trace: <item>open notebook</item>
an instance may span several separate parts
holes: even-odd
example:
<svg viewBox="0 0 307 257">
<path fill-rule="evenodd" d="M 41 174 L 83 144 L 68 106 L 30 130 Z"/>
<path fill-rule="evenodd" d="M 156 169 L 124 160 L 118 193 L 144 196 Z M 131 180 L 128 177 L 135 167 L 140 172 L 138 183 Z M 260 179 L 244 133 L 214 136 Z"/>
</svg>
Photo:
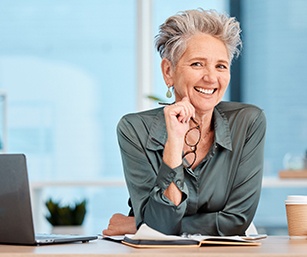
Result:
<svg viewBox="0 0 307 257">
<path fill-rule="evenodd" d="M 95 235 L 55 235 L 45 234 L 35 235 L 34 230 L 30 194 L 27 170 L 26 157 L 22 154 L 0 154 L 0 243 L 5 244 L 36 245 L 50 244 L 57 243 L 86 242 L 99 238 Z"/>
<path fill-rule="evenodd" d="M 258 239 L 262 239 L 266 237 L 266 235 L 242 236 L 220 236 L 194 235 L 185 235 L 181 236 L 171 235 L 166 235 L 162 233 L 151 228 L 145 224 L 142 224 L 136 233 L 131 235 L 127 234 L 123 236 L 108 237 L 104 237 L 105 239 L 117 241 L 129 246 L 137 248 L 152 248 L 175 247 L 198 247 L 208 245 L 214 245 L 253 246 L 257 246 L 261 244 Z"/>
</svg>

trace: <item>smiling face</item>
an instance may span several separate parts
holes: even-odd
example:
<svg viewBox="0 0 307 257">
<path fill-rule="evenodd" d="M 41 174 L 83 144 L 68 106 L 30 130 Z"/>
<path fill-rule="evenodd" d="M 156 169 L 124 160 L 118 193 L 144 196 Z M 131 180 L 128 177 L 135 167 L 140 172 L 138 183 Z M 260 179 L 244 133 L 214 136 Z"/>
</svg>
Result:
<svg viewBox="0 0 307 257">
<path fill-rule="evenodd" d="M 165 81 L 170 85 L 174 85 L 174 89 L 176 101 L 180 101 L 183 97 L 187 96 L 197 112 L 202 113 L 212 112 L 214 108 L 221 100 L 226 90 L 230 80 L 230 61 L 228 55 L 227 49 L 222 41 L 204 33 L 200 33 L 193 36 L 188 40 L 186 50 L 174 68 L 169 61 L 165 59 L 162 60 L 162 69 Z"/>
</svg>

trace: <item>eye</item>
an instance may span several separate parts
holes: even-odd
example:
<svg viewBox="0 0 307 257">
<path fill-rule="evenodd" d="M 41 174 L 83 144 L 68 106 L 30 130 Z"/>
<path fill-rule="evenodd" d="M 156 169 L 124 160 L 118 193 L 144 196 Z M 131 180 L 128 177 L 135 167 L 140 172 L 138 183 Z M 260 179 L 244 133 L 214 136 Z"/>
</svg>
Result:
<svg viewBox="0 0 307 257">
<path fill-rule="evenodd" d="M 219 69 L 226 69 L 227 71 L 228 68 L 229 67 L 223 64 L 218 64 L 217 67 Z"/>
<path fill-rule="evenodd" d="M 192 65 L 190 66 L 201 67 L 204 65 L 200 62 L 195 62 L 191 64 Z"/>
</svg>

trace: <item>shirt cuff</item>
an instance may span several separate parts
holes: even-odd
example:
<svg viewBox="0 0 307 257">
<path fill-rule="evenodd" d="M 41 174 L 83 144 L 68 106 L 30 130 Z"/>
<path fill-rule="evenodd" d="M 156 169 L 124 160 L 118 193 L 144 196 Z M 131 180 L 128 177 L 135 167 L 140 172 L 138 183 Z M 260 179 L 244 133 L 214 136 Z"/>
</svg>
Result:
<svg viewBox="0 0 307 257">
<path fill-rule="evenodd" d="M 181 165 L 173 169 L 171 168 L 163 162 L 162 163 L 157 178 L 157 186 L 159 187 L 164 191 L 167 189 L 172 182 L 177 186 L 179 190 L 184 191 L 184 170 L 183 165 Z"/>
</svg>

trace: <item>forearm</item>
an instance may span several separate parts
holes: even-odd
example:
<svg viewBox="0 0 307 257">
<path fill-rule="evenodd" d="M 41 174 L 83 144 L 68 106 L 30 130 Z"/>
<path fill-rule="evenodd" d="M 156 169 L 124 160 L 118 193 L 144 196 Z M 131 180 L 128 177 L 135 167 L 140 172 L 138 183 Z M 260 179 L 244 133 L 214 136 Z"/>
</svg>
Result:
<svg viewBox="0 0 307 257">
<path fill-rule="evenodd" d="M 186 201 L 183 202 L 177 206 L 176 206 L 171 202 L 165 196 L 159 192 L 161 190 L 158 188 L 154 188 L 154 190 L 152 191 L 144 212 L 144 223 L 157 230 L 163 233 L 168 234 L 179 234 L 181 229 L 181 222 L 186 210 Z"/>
<path fill-rule="evenodd" d="M 173 143 L 167 142 L 164 149 L 163 158 L 164 163 L 171 168 L 175 168 L 181 165 L 182 163 L 182 156 L 181 158 L 182 152 L 182 143 L 178 145 L 178 143 L 174 142 Z M 163 194 L 171 201 L 177 206 L 181 203 L 182 199 L 182 193 L 175 183 L 171 182 L 168 187 L 164 190 Z"/>
<path fill-rule="evenodd" d="M 178 188 L 174 182 L 172 182 L 169 186 L 164 192 L 163 194 L 171 201 L 177 206 L 181 203 L 182 199 L 182 193 Z"/>
</svg>

